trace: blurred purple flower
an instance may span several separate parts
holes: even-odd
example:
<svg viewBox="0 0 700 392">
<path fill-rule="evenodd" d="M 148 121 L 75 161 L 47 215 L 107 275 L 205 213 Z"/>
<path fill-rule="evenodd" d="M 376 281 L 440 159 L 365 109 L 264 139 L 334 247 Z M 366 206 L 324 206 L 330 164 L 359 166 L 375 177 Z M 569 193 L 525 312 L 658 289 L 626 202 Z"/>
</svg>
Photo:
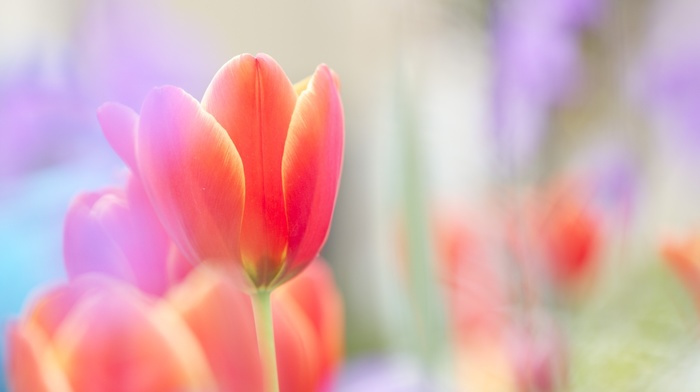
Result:
<svg viewBox="0 0 700 392">
<path fill-rule="evenodd" d="M 25 66 L 18 70 L 0 68 L 0 135 L 3 141 L 0 145 L 0 182 L 50 166 L 60 164 L 96 149 L 104 150 L 103 158 L 117 162 L 100 134 L 96 119 L 96 108 L 105 101 L 113 100 L 123 102 L 133 107 L 140 107 L 142 97 L 153 87 L 162 84 L 176 84 L 194 92 L 203 90 L 208 82 L 206 76 L 217 66 L 201 43 L 209 40 L 199 39 L 183 26 L 176 25 L 174 16 L 154 4 L 130 0 L 117 2 L 102 0 L 87 3 L 65 51 L 59 55 L 49 58 L 36 47 L 34 57 L 24 62 Z"/>
<path fill-rule="evenodd" d="M 346 364 L 338 376 L 332 390 L 338 392 L 369 392 L 373 391 L 392 392 L 417 392 L 448 391 L 457 390 L 448 388 L 428 378 L 426 371 L 417 362 L 407 358 L 393 358 L 376 356 L 360 358 Z"/>
<path fill-rule="evenodd" d="M 9 178 L 56 164 L 68 159 L 76 153 L 74 146 L 76 137 L 85 126 L 83 103 L 77 94 L 71 92 L 75 87 L 72 80 L 64 80 L 61 85 L 47 81 L 38 66 L 20 70 L 20 75 L 6 75 L 0 81 L 0 132 L 3 141 L 0 145 L 0 180 Z"/>
<path fill-rule="evenodd" d="M 118 2 L 107 0 L 96 0 L 88 3 L 83 22 L 76 31 L 75 46 L 75 66 L 80 75 L 81 87 L 94 104 L 92 110 L 106 101 L 118 101 L 130 107 L 139 108 L 143 98 L 155 86 L 166 84 L 176 85 L 197 96 L 203 93 L 210 80 L 208 76 L 219 67 L 219 61 L 212 56 L 213 50 L 207 47 L 207 43 L 212 41 L 195 33 L 176 16 L 173 9 L 165 8 L 158 3 L 135 0 L 122 0 Z"/>
<path fill-rule="evenodd" d="M 698 2 L 693 0 L 670 0 L 651 3 L 649 30 L 646 40 L 645 52 L 635 64 L 639 64 L 637 69 L 636 92 L 644 110 L 653 116 L 661 145 L 668 149 L 671 158 L 677 160 L 681 168 L 690 170 L 687 174 L 696 176 L 695 166 L 700 152 L 700 43 L 697 39 L 700 28 L 697 22 L 697 17 L 700 6 Z"/>
<path fill-rule="evenodd" d="M 528 160 L 536 150 L 546 129 L 550 109 L 565 98 L 574 90 L 580 74 L 579 63 L 579 36 L 582 30 L 598 18 L 601 8 L 601 0 L 524 0 L 504 3 L 496 10 L 494 32 L 494 127 L 496 147 L 500 156 L 517 164 Z"/>
<path fill-rule="evenodd" d="M 654 58 L 650 60 L 648 73 L 646 74 L 648 86 L 646 101 L 655 112 L 661 116 L 663 123 L 663 137 L 675 151 L 681 151 L 683 157 L 695 158 L 700 151 L 700 44 L 696 47 L 678 51 L 677 53 Z"/>
<path fill-rule="evenodd" d="M 588 177 L 589 185 L 593 192 L 594 200 L 594 206 L 610 225 L 620 227 L 627 227 L 633 218 L 640 195 L 641 180 L 640 169 L 630 155 L 620 151 L 601 152 L 594 161 Z"/>
<path fill-rule="evenodd" d="M 589 150 L 583 152 L 575 160 L 570 172 L 567 176 L 579 182 L 583 189 L 588 195 L 586 199 L 594 214 L 600 218 L 608 230 L 616 231 L 628 228 L 635 215 L 639 200 L 642 196 L 642 175 L 638 160 L 622 143 L 607 141 L 600 144 L 595 145 Z"/>
</svg>

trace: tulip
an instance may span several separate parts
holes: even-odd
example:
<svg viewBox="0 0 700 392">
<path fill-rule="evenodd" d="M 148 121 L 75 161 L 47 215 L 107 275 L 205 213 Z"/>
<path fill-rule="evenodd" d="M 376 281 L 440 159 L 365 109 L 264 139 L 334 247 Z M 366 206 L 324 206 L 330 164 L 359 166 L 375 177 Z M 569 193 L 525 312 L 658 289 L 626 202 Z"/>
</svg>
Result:
<svg viewBox="0 0 700 392">
<path fill-rule="evenodd" d="M 328 267 L 319 259 L 314 262 L 293 281 L 279 289 L 272 297 L 272 307 L 275 326 L 275 341 L 278 353 L 277 361 L 281 391 L 317 391 L 326 386 L 338 365 L 342 348 L 342 304 Z M 257 391 L 263 388 L 263 372 L 257 350 L 254 317 L 250 299 L 229 280 L 205 268 L 196 268 L 183 284 L 168 294 L 168 298 L 198 338 L 202 345 L 222 390 L 235 390 L 243 380 L 255 380 L 255 385 L 243 390 Z M 310 292 L 316 294 L 313 300 L 304 295 Z"/>
<path fill-rule="evenodd" d="M 695 233 L 684 238 L 680 238 L 667 239 L 662 246 L 661 251 L 669 266 L 686 287 L 692 296 L 698 310 L 700 312 L 700 235 Z"/>
<path fill-rule="evenodd" d="M 60 286 L 42 295 L 22 319 L 10 326 L 8 336 L 8 378 L 11 389 L 19 391 L 141 391 L 212 390 L 215 386 L 213 376 L 206 362 L 204 354 L 193 336 L 172 308 L 152 303 L 131 287 L 105 277 L 96 275 L 84 275 L 67 285 Z"/>
<path fill-rule="evenodd" d="M 95 274 L 85 274 L 40 296 L 23 318 L 10 326 L 8 335 L 9 382 L 13 390 L 50 391 L 82 391 L 86 390 L 137 391 L 201 390 L 214 391 L 262 391 L 264 385 L 262 364 L 258 355 L 251 301 L 229 280 L 206 268 L 197 268 L 162 298 L 148 297 L 124 282 Z M 281 391 L 318 391 L 328 384 L 329 370 L 336 368 L 339 357 L 327 355 L 328 347 L 341 347 L 342 331 L 328 327 L 342 325 L 342 308 L 332 277 L 321 260 L 311 264 L 297 279 L 308 287 L 304 289 L 290 287 L 275 294 L 272 305 L 276 327 L 275 338 L 279 353 L 280 383 Z M 307 290 L 319 295 L 314 305 L 300 294 Z"/>
<path fill-rule="evenodd" d="M 333 72 L 326 65 L 320 65 L 310 79 L 293 86 L 277 63 L 267 55 L 246 55 L 234 58 L 221 68 L 206 91 L 201 104 L 181 89 L 170 86 L 155 89 L 145 98 L 140 115 L 118 104 L 107 104 L 101 108 L 103 130 L 119 155 L 138 173 L 160 220 L 185 257 L 193 262 L 204 261 L 243 276 L 244 287 L 256 289 L 271 289 L 296 275 L 317 256 L 328 234 L 339 183 L 344 137 L 342 108 Z"/>
<path fill-rule="evenodd" d="M 344 136 L 342 108 L 334 74 L 326 65 L 320 65 L 311 77 L 293 86 L 277 63 L 267 55 L 240 55 L 222 66 L 207 89 L 201 104 L 180 88 L 168 86 L 155 89 L 145 98 L 140 115 L 119 104 L 105 104 L 99 113 L 103 130 L 110 143 L 140 179 L 159 219 L 183 256 L 192 263 L 203 262 L 225 271 L 250 292 L 253 300 L 259 349 L 265 369 L 267 389 L 271 391 L 279 390 L 270 294 L 273 289 L 301 272 L 318 254 L 327 237 L 339 184 Z"/>
<path fill-rule="evenodd" d="M 83 193 L 77 196 L 69 208 L 64 224 L 64 260 L 67 273 L 72 278 L 88 273 L 97 272 L 121 279 L 132 284 L 148 294 L 163 295 L 170 286 L 183 278 L 191 267 L 179 254 L 158 220 L 138 178 L 130 174 L 126 189 L 112 188 L 97 192 Z"/>
</svg>

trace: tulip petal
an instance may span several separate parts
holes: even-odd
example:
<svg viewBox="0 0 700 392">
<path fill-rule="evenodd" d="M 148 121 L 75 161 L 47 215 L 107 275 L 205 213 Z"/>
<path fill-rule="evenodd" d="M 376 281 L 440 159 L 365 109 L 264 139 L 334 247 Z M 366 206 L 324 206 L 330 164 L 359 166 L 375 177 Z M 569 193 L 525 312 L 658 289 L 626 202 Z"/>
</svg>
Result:
<svg viewBox="0 0 700 392">
<path fill-rule="evenodd" d="M 291 83 L 279 65 L 269 56 L 260 54 L 256 56 L 245 54 L 233 59 L 223 66 L 216 75 L 207 90 L 201 104 L 225 128 L 240 154 L 245 169 L 245 214 L 243 218 L 241 237 L 242 255 L 253 280 L 258 287 L 267 285 L 278 273 L 281 266 L 278 262 L 284 260 L 288 232 L 281 176 L 282 157 L 288 128 L 297 97 Z"/>
<path fill-rule="evenodd" d="M 222 391 L 232 391 L 237 390 L 254 392 L 263 390 L 263 374 L 258 352 L 254 320 L 249 296 L 238 289 L 226 279 L 206 268 L 198 267 L 182 283 L 168 294 L 168 300 L 196 337 L 205 354 Z"/>
<path fill-rule="evenodd" d="M 98 108 L 97 114 L 103 133 L 111 146 L 119 156 L 127 165 L 131 170 L 137 173 L 138 169 L 136 165 L 135 152 L 135 136 L 138 120 L 138 114 L 130 108 L 119 103 L 109 102 Z"/>
<path fill-rule="evenodd" d="M 119 225 L 120 221 L 115 221 L 115 227 L 107 227 L 111 222 L 106 220 L 103 224 L 113 233 L 113 238 L 120 243 L 123 250 L 134 274 L 136 286 L 145 292 L 152 294 L 161 295 L 165 292 L 169 285 L 169 281 L 167 273 L 167 265 L 172 243 L 162 225 L 158 219 L 140 179 L 132 175 L 127 183 L 126 192 L 129 211 L 128 217 L 130 225 Z"/>
<path fill-rule="evenodd" d="M 97 288 L 83 296 L 69 312 L 54 335 L 54 345 L 56 353 L 67 377 L 76 390 L 145 391 L 193 390 L 212 390 L 213 379 L 202 353 L 194 338 L 174 312 L 166 306 L 155 305 L 127 286 L 114 285 Z"/>
<path fill-rule="evenodd" d="M 14 323 L 9 326 L 7 336 L 8 352 L 8 366 L 7 370 L 9 387 L 13 391 L 58 392 L 67 392 L 71 391 L 69 384 L 61 370 L 49 342 L 40 330 L 31 323 L 22 324 Z"/>
<path fill-rule="evenodd" d="M 99 192 L 82 194 L 72 204 L 67 214 L 64 229 L 64 258 L 67 271 L 70 277 L 74 278 L 79 275 L 91 272 L 100 272 L 132 283 L 147 293 L 162 295 L 168 286 L 167 265 L 167 258 L 170 251 L 170 241 L 164 229 L 156 216 L 139 179 L 131 175 L 125 192 L 110 189 Z"/>
<path fill-rule="evenodd" d="M 28 313 L 26 319 L 38 327 L 49 339 L 53 339 L 55 332 L 64 321 L 73 308 L 88 295 L 96 290 L 109 289 L 118 284 L 117 281 L 101 274 L 84 274 L 74 280 L 68 285 L 62 285 L 56 286 L 45 292 L 41 295 Z"/>
<path fill-rule="evenodd" d="M 278 296 L 272 301 L 274 330 L 280 388 L 280 392 L 313 391 L 318 391 L 322 382 L 321 377 L 321 353 L 319 336 L 315 333 L 310 321 L 296 302 L 286 296 Z"/>
<path fill-rule="evenodd" d="M 186 259 L 175 245 L 171 243 L 170 250 L 166 263 L 166 274 L 169 284 L 174 286 L 178 284 L 186 278 L 196 265 Z"/>
<path fill-rule="evenodd" d="M 327 237 L 337 194 L 342 163 L 344 138 L 343 111 L 338 91 L 331 72 L 327 66 L 321 65 L 317 69 L 304 92 L 300 95 L 291 122 L 284 153 L 282 172 L 289 228 L 290 228 L 288 258 L 291 264 L 290 268 L 298 271 L 316 257 Z"/>
<path fill-rule="evenodd" d="M 142 108 L 138 132 L 136 153 L 142 181 L 157 214 L 170 236 L 185 256 L 193 262 L 208 261 L 230 267 L 240 256 L 238 241 L 244 204 L 244 181 L 243 164 L 236 148 L 224 130 L 211 115 L 204 111 L 196 100 L 180 89 L 168 86 L 153 90 L 146 98 Z"/>
<path fill-rule="evenodd" d="M 127 225 L 128 212 L 124 193 L 113 188 L 98 192 L 81 194 L 71 203 L 64 224 L 64 261 L 67 273 L 72 278 L 91 272 L 98 272 L 123 279 L 132 282 L 136 279 L 122 250 L 112 237 L 110 232 L 103 225 L 103 220 L 112 219 L 112 226 Z"/>
<path fill-rule="evenodd" d="M 321 357 L 321 369 L 322 379 L 329 382 L 343 355 L 343 304 L 342 299 L 335 285 L 332 272 L 328 265 L 322 259 L 317 258 L 295 278 L 273 292 L 273 301 L 281 297 L 285 297 L 297 303 L 300 310 L 302 310 L 310 322 L 315 334 L 320 341 Z"/>
</svg>

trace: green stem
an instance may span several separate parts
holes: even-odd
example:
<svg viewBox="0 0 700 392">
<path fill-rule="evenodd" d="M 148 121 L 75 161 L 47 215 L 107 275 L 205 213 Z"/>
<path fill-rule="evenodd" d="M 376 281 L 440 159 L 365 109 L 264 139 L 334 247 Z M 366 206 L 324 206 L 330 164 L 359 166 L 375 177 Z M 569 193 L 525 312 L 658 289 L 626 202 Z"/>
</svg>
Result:
<svg viewBox="0 0 700 392">
<path fill-rule="evenodd" d="M 272 312 L 270 297 L 271 292 L 268 290 L 261 290 L 251 294 L 256 328 L 259 352 L 263 368 L 265 380 L 265 390 L 268 392 L 279 392 L 279 387 L 277 365 Z"/>
</svg>

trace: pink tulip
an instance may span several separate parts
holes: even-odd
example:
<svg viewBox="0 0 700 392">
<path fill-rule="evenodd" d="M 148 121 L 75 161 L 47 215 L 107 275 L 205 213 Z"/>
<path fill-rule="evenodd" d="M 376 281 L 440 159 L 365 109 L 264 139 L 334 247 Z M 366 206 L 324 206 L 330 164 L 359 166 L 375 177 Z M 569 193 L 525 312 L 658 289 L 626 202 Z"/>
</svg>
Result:
<svg viewBox="0 0 700 392">
<path fill-rule="evenodd" d="M 138 178 L 131 174 L 125 189 L 106 189 L 101 191 L 81 194 L 72 203 L 67 214 L 64 227 L 64 260 L 67 273 L 72 279 L 85 273 L 98 272 L 127 281 L 147 293 L 161 296 L 170 285 L 180 280 L 191 267 L 178 253 L 158 220 Z"/>
<path fill-rule="evenodd" d="M 179 88 L 168 86 L 155 89 L 146 97 L 140 115 L 118 104 L 107 104 L 100 109 L 103 130 L 115 150 L 140 177 L 160 220 L 185 257 L 194 262 L 204 261 L 243 276 L 247 288 L 273 288 L 296 275 L 317 256 L 327 237 L 338 188 L 342 161 L 344 132 L 342 107 L 333 72 L 326 65 L 320 65 L 309 80 L 293 86 L 278 64 L 270 56 L 244 54 L 229 61 L 215 76 L 200 103 Z"/>
<path fill-rule="evenodd" d="M 12 390 L 43 391 L 158 391 L 189 390 L 258 392 L 263 390 L 263 374 L 257 347 L 253 313 L 249 296 L 239 290 L 231 281 L 207 268 L 197 268 L 162 298 L 148 297 L 123 282 L 94 274 L 85 274 L 40 296 L 25 315 L 8 329 L 8 376 Z M 330 372 L 338 364 L 339 356 L 328 355 L 329 349 L 342 347 L 342 306 L 332 277 L 322 261 L 315 261 L 299 277 L 305 288 L 282 288 L 272 301 L 281 392 L 312 392 L 326 386 Z M 318 297 L 311 302 L 303 292 L 314 292 Z"/>
<path fill-rule="evenodd" d="M 67 285 L 60 286 L 42 295 L 22 319 L 10 326 L 8 336 L 8 378 L 11 389 L 20 391 L 136 391 L 211 390 L 216 386 L 202 350 L 184 323 L 171 308 L 152 303 L 131 287 L 99 275 L 84 275 Z"/>
</svg>

